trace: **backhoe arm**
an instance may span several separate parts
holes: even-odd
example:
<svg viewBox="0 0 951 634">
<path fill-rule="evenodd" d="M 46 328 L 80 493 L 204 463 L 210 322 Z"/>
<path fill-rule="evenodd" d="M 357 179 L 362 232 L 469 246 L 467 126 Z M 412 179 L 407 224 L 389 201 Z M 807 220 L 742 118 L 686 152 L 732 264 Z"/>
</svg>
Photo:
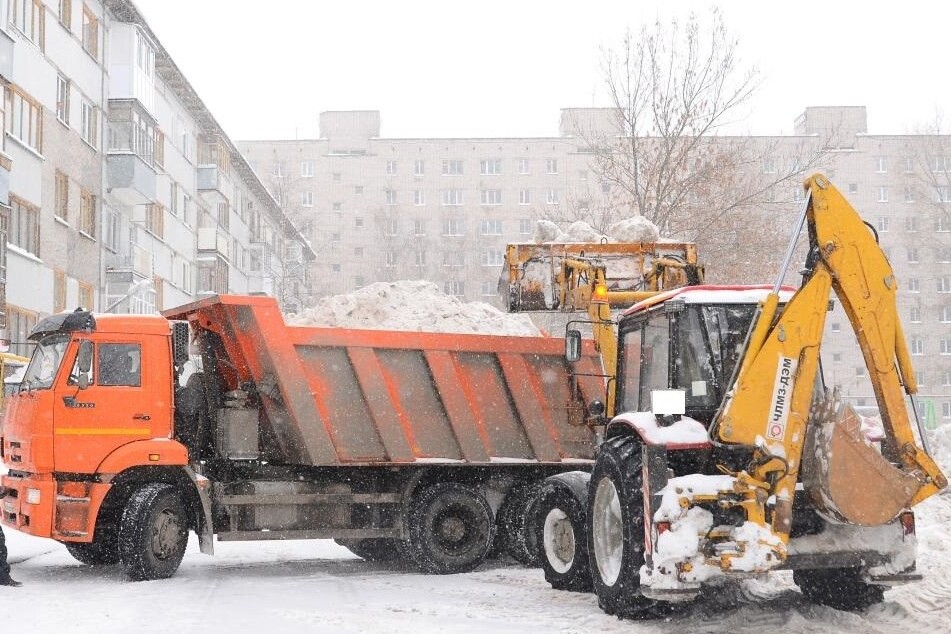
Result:
<svg viewBox="0 0 951 634">
<path fill-rule="evenodd" d="M 807 438 L 821 422 L 811 414 L 822 336 L 830 291 L 834 291 L 850 320 L 867 366 L 889 441 L 896 447 L 899 467 L 895 476 L 885 474 L 881 465 L 874 468 L 892 483 L 897 507 L 867 523 L 890 521 L 900 508 L 911 506 L 946 487 L 947 480 L 928 453 L 917 445 L 902 393 L 914 394 L 917 388 L 896 307 L 897 284 L 891 268 L 874 235 L 840 193 L 822 175 L 815 175 L 805 182 L 807 198 L 803 211 L 811 245 L 805 282 L 776 318 L 777 293 L 771 294 L 753 327 L 732 391 L 711 427 L 711 437 L 720 444 L 753 448 L 753 457 L 743 477 L 751 479 L 746 509 L 762 509 L 748 514 L 750 520 L 766 524 L 785 542 L 791 527 L 792 501 Z M 759 493 L 764 489 L 775 507 L 767 514 L 764 504 L 749 504 Z M 875 486 L 872 482 L 849 482 L 855 488 Z M 819 435 L 816 442 L 828 441 L 832 437 Z M 863 518 L 876 515 L 855 513 Z"/>
</svg>

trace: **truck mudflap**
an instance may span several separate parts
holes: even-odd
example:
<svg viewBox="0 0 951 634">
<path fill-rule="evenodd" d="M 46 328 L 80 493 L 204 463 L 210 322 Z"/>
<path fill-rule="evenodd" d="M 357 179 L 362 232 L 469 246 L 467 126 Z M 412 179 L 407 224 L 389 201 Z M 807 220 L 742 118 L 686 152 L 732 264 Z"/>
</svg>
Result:
<svg viewBox="0 0 951 634">
<path fill-rule="evenodd" d="M 516 460 L 551 464 L 593 458 L 596 441 L 593 430 L 585 424 L 584 404 L 605 395 L 605 382 L 598 354 L 591 342 L 586 342 L 582 359 L 571 365 L 564 358 L 564 340 L 550 337 L 499 336 L 287 326 L 274 298 L 216 296 L 163 313 L 167 318 L 188 320 L 205 347 L 214 347 L 219 361 L 204 369 L 223 379 L 223 392 L 252 385 L 262 411 L 260 423 L 273 442 L 272 458 L 303 465 L 414 463 L 437 459 L 473 464 L 488 464 Z"/>
<path fill-rule="evenodd" d="M 197 473 L 190 467 L 185 466 L 185 471 L 195 487 L 201 507 L 201 514 L 199 526 L 195 528 L 199 541 L 200 552 L 209 555 L 214 555 L 214 529 L 212 513 L 211 492 L 211 480 Z"/>
</svg>

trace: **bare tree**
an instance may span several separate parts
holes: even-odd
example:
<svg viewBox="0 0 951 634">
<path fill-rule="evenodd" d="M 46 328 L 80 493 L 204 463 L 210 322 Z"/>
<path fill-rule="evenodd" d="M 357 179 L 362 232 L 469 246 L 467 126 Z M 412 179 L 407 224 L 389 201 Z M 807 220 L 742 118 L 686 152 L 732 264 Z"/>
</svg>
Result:
<svg viewBox="0 0 951 634">
<path fill-rule="evenodd" d="M 809 138 L 793 144 L 758 137 L 718 135 L 749 105 L 761 81 L 755 68 L 742 69 L 737 58 L 737 41 L 728 33 L 718 9 L 713 9 L 709 27 L 692 14 L 683 26 L 675 20 L 667 24 L 658 22 L 624 38 L 619 51 L 610 51 L 605 55 L 604 76 L 616 119 L 609 128 L 577 122 L 573 127 L 592 158 L 593 169 L 612 192 L 599 205 L 569 206 L 561 212 L 595 223 L 602 232 L 608 223 L 638 213 L 657 225 L 663 236 L 698 243 L 703 261 L 717 264 L 707 272 L 723 282 L 762 281 L 767 259 L 781 249 L 787 223 L 777 221 L 777 212 L 792 208 L 790 195 L 805 171 L 818 164 L 828 152 L 827 142 Z"/>
</svg>

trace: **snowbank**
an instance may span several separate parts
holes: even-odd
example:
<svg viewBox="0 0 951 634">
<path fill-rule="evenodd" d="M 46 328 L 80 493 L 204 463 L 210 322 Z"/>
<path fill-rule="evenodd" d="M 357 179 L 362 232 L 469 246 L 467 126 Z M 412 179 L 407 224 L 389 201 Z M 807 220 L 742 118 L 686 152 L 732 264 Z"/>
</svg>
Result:
<svg viewBox="0 0 951 634">
<path fill-rule="evenodd" d="M 318 301 L 317 305 L 299 314 L 286 316 L 287 324 L 303 326 L 329 326 L 366 329 L 529 336 L 539 336 L 540 332 L 528 316 L 504 313 L 485 302 L 462 302 L 456 297 L 443 294 L 433 282 L 418 280 L 374 283 L 348 294 L 325 297 Z"/>
<path fill-rule="evenodd" d="M 659 229 L 650 221 L 642 216 L 634 216 L 619 221 L 609 226 L 607 234 L 602 234 L 589 224 L 581 220 L 573 222 L 563 232 L 557 224 L 551 221 L 542 219 L 537 221 L 534 239 L 536 243 L 543 243 L 550 242 L 557 243 L 602 242 L 614 243 L 621 242 L 661 242 Z"/>
</svg>

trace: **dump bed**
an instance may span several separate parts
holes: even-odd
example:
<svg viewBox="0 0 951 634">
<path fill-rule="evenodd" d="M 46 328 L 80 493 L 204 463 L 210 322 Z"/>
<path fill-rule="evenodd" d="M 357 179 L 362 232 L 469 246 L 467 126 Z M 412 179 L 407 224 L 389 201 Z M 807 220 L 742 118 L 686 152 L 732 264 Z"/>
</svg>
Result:
<svg viewBox="0 0 951 634">
<path fill-rule="evenodd" d="M 188 320 L 194 330 L 221 351 L 206 373 L 217 373 L 223 382 L 222 393 L 252 382 L 261 402 L 262 442 L 276 444 L 267 448 L 291 464 L 322 465 L 438 462 L 472 464 L 527 462 L 554 463 L 593 459 L 595 443 L 593 432 L 583 424 L 583 403 L 605 395 L 599 356 L 587 341 L 582 360 L 570 365 L 564 359 L 563 339 L 547 337 L 499 336 L 287 326 L 274 298 L 221 295 L 164 312 L 170 320 Z"/>
</svg>

